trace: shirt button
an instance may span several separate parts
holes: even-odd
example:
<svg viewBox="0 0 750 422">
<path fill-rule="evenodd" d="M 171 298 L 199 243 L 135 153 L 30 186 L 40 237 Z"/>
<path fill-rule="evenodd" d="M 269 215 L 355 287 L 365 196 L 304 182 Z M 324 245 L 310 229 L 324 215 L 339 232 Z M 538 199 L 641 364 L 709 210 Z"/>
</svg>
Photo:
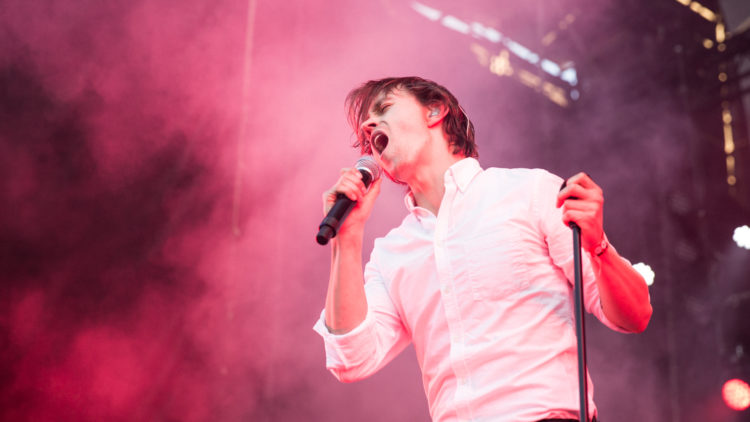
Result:
<svg viewBox="0 0 750 422">
<path fill-rule="evenodd" d="M 452 290 L 450 285 L 445 285 L 443 288 L 443 293 L 446 295 L 450 295 Z"/>
</svg>

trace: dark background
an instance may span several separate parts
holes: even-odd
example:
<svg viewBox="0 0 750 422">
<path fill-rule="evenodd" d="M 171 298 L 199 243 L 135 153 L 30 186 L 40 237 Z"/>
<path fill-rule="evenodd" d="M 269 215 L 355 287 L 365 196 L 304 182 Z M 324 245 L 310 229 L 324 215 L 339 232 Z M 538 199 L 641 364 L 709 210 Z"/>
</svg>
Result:
<svg viewBox="0 0 750 422">
<path fill-rule="evenodd" d="M 325 371 L 322 342 L 311 328 L 323 307 L 330 252 L 313 241 L 321 210 L 320 196 L 357 157 L 342 106 L 347 91 L 368 79 L 416 74 L 445 84 L 458 98 L 475 124 L 482 166 L 543 167 L 564 177 L 586 170 L 605 191 L 605 229 L 618 250 L 632 261 L 648 263 L 657 275 L 650 289 L 654 313 L 649 329 L 641 335 L 620 335 L 589 319 L 589 362 L 601 416 L 604 421 L 746 421 L 749 414 L 730 411 L 721 401 L 721 385 L 727 378 L 747 375 L 749 253 L 732 242 L 733 228 L 750 222 L 750 154 L 748 147 L 750 5 L 742 0 L 702 1 L 726 25 L 727 40 L 718 43 L 716 25 L 675 0 L 522 2 L 478 0 L 276 2 L 268 0 L 167 1 L 5 0 L 0 5 L 0 181 L 3 203 L 0 220 L 0 419 L 11 421 L 241 421 L 429 420 L 419 372 L 411 347 L 377 375 L 359 383 L 342 385 Z M 367 231 L 367 245 L 401 220 L 403 188 L 386 182 Z M 480 28 L 491 28 L 541 57 L 577 72 L 574 86 L 521 59 L 505 42 L 492 42 Z M 725 150 L 725 118 L 728 112 L 735 149 Z M 449 14 L 466 25 L 465 33 L 443 24 Z M 551 101 L 548 92 L 559 92 L 565 103 Z M 437 20 L 417 11 L 429 7 Z"/>
</svg>

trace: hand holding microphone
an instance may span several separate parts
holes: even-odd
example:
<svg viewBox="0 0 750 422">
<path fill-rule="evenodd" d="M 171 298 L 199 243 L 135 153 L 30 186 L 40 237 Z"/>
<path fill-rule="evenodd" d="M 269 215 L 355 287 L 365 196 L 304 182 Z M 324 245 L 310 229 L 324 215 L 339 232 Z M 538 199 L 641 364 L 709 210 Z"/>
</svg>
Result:
<svg viewBox="0 0 750 422">
<path fill-rule="evenodd" d="M 370 156 L 364 156 L 358 160 L 354 168 L 346 168 L 341 170 L 341 176 L 335 185 L 323 194 L 324 210 L 325 217 L 321 223 L 316 239 L 319 244 L 324 245 L 339 232 L 356 225 L 363 226 L 371 211 L 374 200 L 380 189 L 380 169 L 374 159 Z M 372 183 L 372 189 L 368 192 L 368 188 Z M 347 219 L 346 224 L 341 224 Z"/>
</svg>

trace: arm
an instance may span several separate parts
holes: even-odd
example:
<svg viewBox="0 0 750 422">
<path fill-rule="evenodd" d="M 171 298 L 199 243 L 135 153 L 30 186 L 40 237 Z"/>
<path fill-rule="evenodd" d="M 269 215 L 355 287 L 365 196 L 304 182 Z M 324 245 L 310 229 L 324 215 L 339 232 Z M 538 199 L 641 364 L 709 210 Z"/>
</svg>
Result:
<svg viewBox="0 0 750 422">
<path fill-rule="evenodd" d="M 332 241 L 331 272 L 324 311 L 313 329 L 323 337 L 326 351 L 326 366 L 341 382 L 352 382 L 365 378 L 382 368 L 408 345 L 409 337 L 392 302 L 386 285 L 376 265 L 371 261 L 365 268 L 363 276 L 362 261 L 362 243 L 364 222 L 369 215 L 372 204 L 379 191 L 381 181 L 376 181 L 366 194 L 358 172 L 352 173 L 351 169 L 343 169 L 341 178 L 324 196 L 324 213 L 328 211 L 335 200 L 336 193 L 341 192 L 358 201 Z"/>
<path fill-rule="evenodd" d="M 583 247 L 590 255 L 602 306 L 604 313 L 609 320 L 625 330 L 632 332 L 641 332 L 645 330 L 652 314 L 647 285 L 641 276 L 610 245 L 597 257 L 596 250 L 605 238 L 603 228 L 603 194 L 601 188 L 597 185 L 584 173 L 580 173 L 567 180 L 567 186 L 559 192 L 557 199 L 557 207 L 562 207 L 563 221 L 566 225 L 573 221 L 581 227 L 582 243 Z"/>
<path fill-rule="evenodd" d="M 336 237 L 332 241 L 332 250 L 331 271 L 325 305 L 325 320 L 327 329 L 333 334 L 343 334 L 352 330 L 364 321 L 367 314 L 367 303 L 365 293 L 362 260 L 362 242 L 365 222 L 369 216 L 375 199 L 379 193 L 381 180 L 376 180 L 368 193 L 363 183 L 360 171 L 350 168 L 341 170 L 341 176 L 335 185 L 323 194 L 324 208 L 324 216 L 335 202 L 337 193 L 342 193 L 357 203 L 340 227 Z"/>
<path fill-rule="evenodd" d="M 325 315 L 326 327 L 332 334 L 346 334 L 363 322 L 367 313 L 367 304 L 365 295 L 362 262 L 362 234 L 356 236 L 341 238 L 343 239 L 334 238 L 332 242 L 332 254 L 330 274 L 325 306 Z"/>
<path fill-rule="evenodd" d="M 598 258 L 592 253 L 591 262 L 597 277 L 596 282 L 600 294 L 600 298 L 604 312 L 608 319 L 622 328 L 637 333 L 644 331 L 648 324 L 652 313 L 647 286 L 642 276 L 617 253 L 611 244 Z"/>
</svg>

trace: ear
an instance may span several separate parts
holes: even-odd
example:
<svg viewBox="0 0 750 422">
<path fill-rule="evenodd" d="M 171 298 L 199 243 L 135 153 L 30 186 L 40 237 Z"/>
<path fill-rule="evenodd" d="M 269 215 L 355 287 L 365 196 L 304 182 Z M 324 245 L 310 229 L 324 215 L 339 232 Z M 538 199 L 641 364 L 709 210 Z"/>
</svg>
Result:
<svg viewBox="0 0 750 422">
<path fill-rule="evenodd" d="M 427 107 L 426 110 L 426 116 L 428 127 L 432 128 L 440 124 L 447 114 L 449 109 L 442 104 L 437 103 Z"/>
</svg>

